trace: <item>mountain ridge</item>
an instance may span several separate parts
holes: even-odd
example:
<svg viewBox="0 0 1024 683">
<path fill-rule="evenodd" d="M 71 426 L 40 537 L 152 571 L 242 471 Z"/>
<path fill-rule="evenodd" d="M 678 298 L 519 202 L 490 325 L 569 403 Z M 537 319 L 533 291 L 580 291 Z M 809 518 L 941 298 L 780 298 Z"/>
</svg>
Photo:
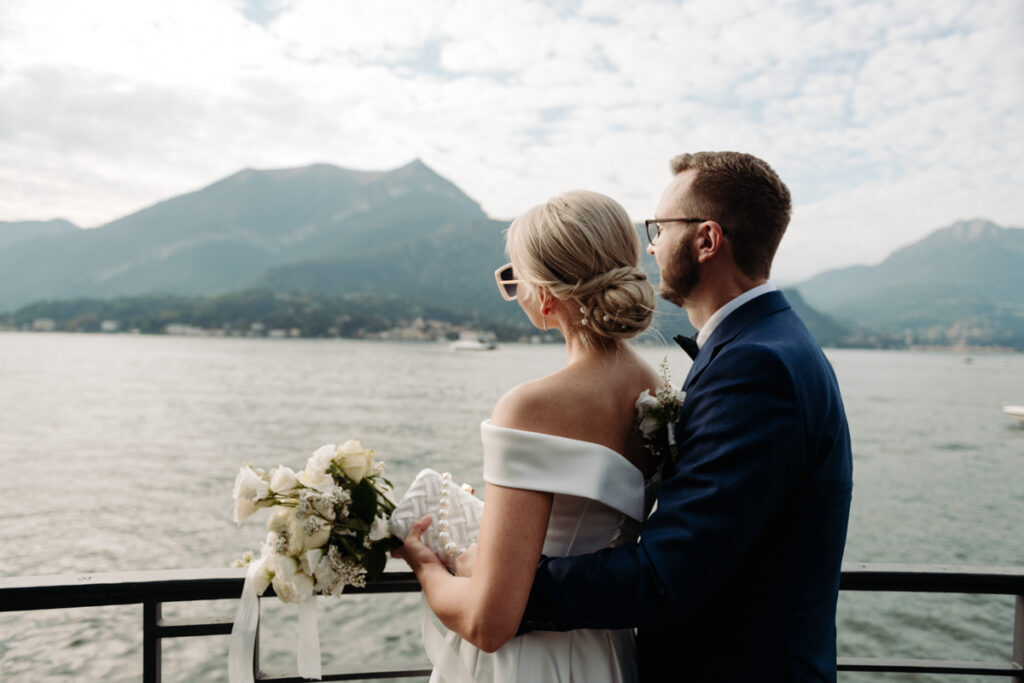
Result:
<svg viewBox="0 0 1024 683">
<path fill-rule="evenodd" d="M 518 307 L 502 301 L 489 285 L 494 269 L 505 261 L 503 233 L 509 222 L 489 218 L 476 201 L 418 159 L 387 171 L 358 171 L 325 164 L 275 169 L 243 169 L 196 190 L 166 199 L 93 229 L 79 229 L 67 221 L 0 223 L 0 312 L 40 301 L 158 295 L 203 297 L 257 289 L 283 294 L 386 296 L 438 306 L 453 313 L 522 322 Z M 826 271 L 786 289 L 794 306 L 823 343 L 832 345 L 981 344 L 1024 348 L 1024 305 L 1018 304 L 1024 285 L 1024 231 L 977 218 L 957 221 L 897 250 L 876 266 L 860 265 Z M 645 253 L 643 264 L 654 282 L 657 265 Z M 679 315 L 662 315 L 655 320 L 678 321 Z M 659 313 L 674 307 L 659 300 Z M 664 330 L 669 337 L 682 331 Z"/>
<path fill-rule="evenodd" d="M 880 333 L 903 338 L 907 344 L 942 345 L 1004 345 L 1024 349 L 1024 267 L 1024 229 L 1002 227 L 989 220 L 976 218 L 957 221 L 895 251 L 880 263 L 872 266 L 855 266 L 827 271 L 795 285 L 810 305 L 828 314 Z"/>
</svg>

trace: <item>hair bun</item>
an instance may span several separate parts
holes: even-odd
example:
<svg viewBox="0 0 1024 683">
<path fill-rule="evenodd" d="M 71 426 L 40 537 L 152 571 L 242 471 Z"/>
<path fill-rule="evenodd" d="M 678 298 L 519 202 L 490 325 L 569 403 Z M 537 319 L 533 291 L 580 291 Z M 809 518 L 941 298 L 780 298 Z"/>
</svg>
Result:
<svg viewBox="0 0 1024 683">
<path fill-rule="evenodd" d="M 575 296 L 581 303 L 581 323 L 600 336 L 611 338 L 630 338 L 644 331 L 650 324 L 655 306 L 655 292 L 644 271 L 636 266 L 624 266 L 603 273 L 578 286 Z"/>
</svg>

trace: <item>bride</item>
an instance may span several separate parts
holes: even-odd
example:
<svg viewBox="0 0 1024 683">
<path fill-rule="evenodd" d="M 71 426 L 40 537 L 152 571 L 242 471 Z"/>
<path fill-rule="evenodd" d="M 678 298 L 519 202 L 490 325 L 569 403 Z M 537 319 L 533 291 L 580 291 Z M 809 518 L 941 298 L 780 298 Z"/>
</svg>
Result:
<svg viewBox="0 0 1024 683">
<path fill-rule="evenodd" d="M 495 272 L 503 298 L 517 301 L 535 327 L 560 331 L 566 339 L 567 363 L 561 370 L 510 389 L 497 403 L 489 420 L 481 424 L 484 455 L 485 504 L 471 574 L 462 569 L 454 577 L 420 537 L 430 524 L 429 515 L 418 521 L 394 555 L 405 559 L 416 574 L 431 609 L 451 632 L 443 647 L 454 649 L 445 666 L 436 667 L 431 681 L 543 681 L 612 682 L 637 680 L 633 631 L 587 630 L 517 634 L 540 555 L 574 555 L 636 540 L 641 522 L 651 508 L 658 464 L 635 426 L 635 402 L 643 390 L 656 391 L 664 379 L 626 343 L 649 326 L 655 303 L 654 290 L 639 265 L 642 245 L 624 209 L 605 195 L 576 190 L 554 198 L 517 218 L 508 229 L 506 249 L 512 262 Z M 432 651 L 435 664 L 443 657 Z"/>
</svg>

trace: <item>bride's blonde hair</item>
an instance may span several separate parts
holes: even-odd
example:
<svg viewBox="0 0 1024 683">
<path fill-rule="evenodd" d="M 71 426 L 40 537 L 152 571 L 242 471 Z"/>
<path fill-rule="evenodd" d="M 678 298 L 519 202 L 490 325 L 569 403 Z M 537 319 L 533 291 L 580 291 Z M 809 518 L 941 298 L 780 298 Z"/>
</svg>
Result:
<svg viewBox="0 0 1024 683">
<path fill-rule="evenodd" d="M 517 277 L 535 286 L 544 286 L 557 299 L 571 303 L 570 312 L 576 324 L 575 331 L 585 344 L 603 347 L 612 345 L 615 340 L 631 338 L 643 332 L 650 325 L 655 305 L 655 292 L 640 264 L 641 244 L 637 232 L 623 207 L 607 196 L 591 191 L 577 190 L 562 194 L 530 209 L 513 221 L 507 232 L 506 248 Z"/>
</svg>

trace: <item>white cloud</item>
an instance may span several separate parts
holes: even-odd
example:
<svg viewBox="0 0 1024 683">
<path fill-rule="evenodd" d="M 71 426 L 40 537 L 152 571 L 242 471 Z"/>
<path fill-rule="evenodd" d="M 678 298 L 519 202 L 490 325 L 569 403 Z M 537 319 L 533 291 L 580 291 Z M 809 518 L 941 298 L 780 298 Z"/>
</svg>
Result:
<svg viewBox="0 0 1024 683">
<path fill-rule="evenodd" d="M 931 2 L 903 0 L 819 4 L 803 2 L 637 1 L 626 10 L 611 0 L 572 3 L 511 0 L 498 6 L 464 0 L 359 3 L 330 0 L 273 0 L 255 22 L 245 0 L 93 0 L 8 0 L 0 6 L 0 221 L 63 216 L 87 226 L 103 223 L 175 194 L 198 188 L 243 167 L 281 167 L 323 162 L 364 169 L 390 168 L 419 156 L 498 217 L 510 217 L 560 191 L 583 186 L 616 196 L 637 220 L 648 217 L 668 176 L 667 159 L 680 151 L 734 148 L 767 158 L 793 190 L 796 212 L 775 269 L 778 278 L 795 279 L 829 267 L 881 259 L 890 251 L 958 218 L 986 216 L 1010 225 L 1024 225 L 1020 160 L 1024 152 L 1022 100 L 1024 6 L 1017 0 Z"/>
</svg>

